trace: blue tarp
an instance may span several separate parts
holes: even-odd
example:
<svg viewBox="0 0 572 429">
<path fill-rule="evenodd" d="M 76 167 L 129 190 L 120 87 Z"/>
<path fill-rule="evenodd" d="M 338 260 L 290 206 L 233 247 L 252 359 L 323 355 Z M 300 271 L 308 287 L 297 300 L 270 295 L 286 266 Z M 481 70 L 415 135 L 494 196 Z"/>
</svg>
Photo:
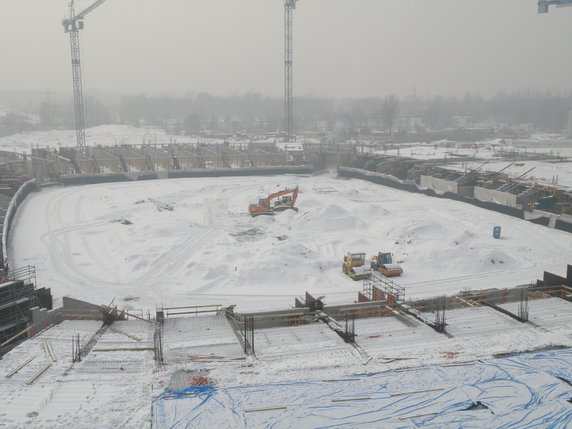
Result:
<svg viewBox="0 0 572 429">
<path fill-rule="evenodd" d="M 436 366 L 413 369 L 409 371 L 394 371 L 368 376 L 353 376 L 341 381 L 312 381 L 223 388 L 208 386 L 192 387 L 179 392 L 165 392 L 154 401 L 155 429 L 177 429 L 201 427 L 232 428 L 334 428 L 339 427 L 380 428 L 410 428 L 415 426 L 427 428 L 536 428 L 540 427 L 561 428 L 572 427 L 572 380 L 572 349 L 565 349 L 489 360 L 462 366 Z"/>
</svg>

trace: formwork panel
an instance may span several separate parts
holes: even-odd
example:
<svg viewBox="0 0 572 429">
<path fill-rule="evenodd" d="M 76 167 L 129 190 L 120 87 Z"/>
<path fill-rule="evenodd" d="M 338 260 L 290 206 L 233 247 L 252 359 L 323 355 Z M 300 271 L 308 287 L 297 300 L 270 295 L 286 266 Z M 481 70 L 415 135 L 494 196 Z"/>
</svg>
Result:
<svg viewBox="0 0 572 429">
<path fill-rule="evenodd" d="M 543 327 L 567 326 L 572 327 L 572 303 L 560 298 L 547 298 L 543 299 L 528 300 L 529 316 L 529 321 Z M 499 306 L 517 315 L 520 304 L 520 301 L 503 304 Z"/>
<path fill-rule="evenodd" d="M 382 317 L 378 318 L 356 319 L 355 323 L 356 341 L 359 346 L 370 355 L 374 357 L 389 357 L 404 356 L 408 354 L 408 350 L 414 349 L 418 350 L 438 347 L 447 343 L 447 337 L 438 333 L 428 326 L 419 321 L 415 321 L 416 326 L 407 326 L 396 318 L 392 317 Z"/>
<path fill-rule="evenodd" d="M 244 358 L 244 353 L 242 347 L 226 317 L 222 314 L 185 317 L 179 317 L 167 318 L 164 323 L 162 337 L 165 362 L 178 361 L 186 362 L 196 359 L 229 359 Z"/>
<path fill-rule="evenodd" d="M 494 331 L 501 331 L 509 329 L 517 329 L 523 326 L 520 322 L 489 307 L 466 307 L 458 309 L 446 311 L 445 315 L 446 327 L 446 331 L 450 334 L 456 337 L 463 336 L 470 336 L 490 333 Z M 432 320 L 431 314 L 423 314 L 428 320 Z"/>
<path fill-rule="evenodd" d="M 254 343 L 256 356 L 261 360 L 278 360 L 287 359 L 302 360 L 307 363 L 313 360 L 317 362 L 325 359 L 344 360 L 353 360 L 358 358 L 352 347 L 344 342 L 339 336 L 326 325 L 321 323 L 316 323 L 298 326 L 271 328 L 254 330 L 255 339 Z"/>
</svg>

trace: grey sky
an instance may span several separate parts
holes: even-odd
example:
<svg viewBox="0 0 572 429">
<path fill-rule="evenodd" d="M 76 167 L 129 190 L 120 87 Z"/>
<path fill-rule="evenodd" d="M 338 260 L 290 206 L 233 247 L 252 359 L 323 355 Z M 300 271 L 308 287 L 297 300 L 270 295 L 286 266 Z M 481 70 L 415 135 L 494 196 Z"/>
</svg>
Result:
<svg viewBox="0 0 572 429">
<path fill-rule="evenodd" d="M 418 95 L 462 95 L 467 91 L 490 95 L 502 89 L 572 89 L 572 58 L 569 47 L 572 42 L 572 8 L 552 9 L 548 14 L 537 15 L 536 0 L 299 0 L 294 17 L 294 95 L 353 96 L 381 96 L 392 93 L 404 96 L 416 90 Z M 81 33 L 85 88 L 88 92 L 97 89 L 109 92 L 181 94 L 204 91 L 224 95 L 252 91 L 270 95 L 281 95 L 283 86 L 283 0 L 108 0 L 86 18 L 86 28 Z M 0 0 L 0 89 L 71 91 L 71 73 L 68 35 L 64 34 L 60 21 L 67 14 L 68 0 Z M 87 7 L 94 0 L 78 0 L 77 9 Z"/>
</svg>

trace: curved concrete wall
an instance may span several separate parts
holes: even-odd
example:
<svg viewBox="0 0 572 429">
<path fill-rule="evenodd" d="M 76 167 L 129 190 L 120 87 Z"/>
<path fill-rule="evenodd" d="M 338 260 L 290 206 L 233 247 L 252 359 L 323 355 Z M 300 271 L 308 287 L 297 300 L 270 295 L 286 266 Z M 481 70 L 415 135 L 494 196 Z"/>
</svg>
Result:
<svg viewBox="0 0 572 429">
<path fill-rule="evenodd" d="M 390 176 L 352 168 L 340 167 L 339 172 L 339 176 L 361 179 L 393 188 L 440 198 L 445 198 L 468 203 L 479 207 L 505 214 L 522 219 L 524 219 L 524 214 L 522 210 L 512 207 L 504 206 L 490 202 L 485 202 L 470 198 L 461 196 L 450 192 L 446 192 L 442 194 L 437 193 L 431 189 L 419 189 L 415 183 L 411 181 L 405 182 Z"/>
<path fill-rule="evenodd" d="M 314 171 L 312 166 L 306 165 L 302 166 L 265 167 L 255 168 L 243 168 L 209 169 L 173 170 L 156 172 L 134 173 L 85 174 L 60 176 L 60 181 L 65 185 L 78 185 L 119 182 L 173 178 L 223 177 L 242 176 L 258 176 L 288 174 L 312 174 Z"/>
<path fill-rule="evenodd" d="M 35 178 L 26 182 L 21 186 L 13 197 L 7 210 L 2 227 L 2 255 L 1 268 L 4 270 L 7 266 L 7 259 L 8 255 L 7 250 L 7 245 L 12 222 L 18 208 L 27 196 L 30 193 L 36 189 L 36 185 Z"/>
<path fill-rule="evenodd" d="M 533 223 L 572 233 L 572 216 L 568 215 L 556 215 L 549 213 L 543 216 L 542 215 L 533 217 L 528 216 L 526 212 L 520 208 L 504 205 L 490 201 L 482 201 L 475 198 L 466 197 L 451 192 L 437 193 L 431 189 L 421 189 L 412 181 L 403 181 L 391 176 L 359 169 L 344 167 L 339 167 L 338 172 L 339 176 L 365 180 L 385 186 L 416 193 L 420 193 L 429 196 L 441 198 L 446 198 L 471 204 L 479 207 L 515 217 L 527 220 Z"/>
</svg>

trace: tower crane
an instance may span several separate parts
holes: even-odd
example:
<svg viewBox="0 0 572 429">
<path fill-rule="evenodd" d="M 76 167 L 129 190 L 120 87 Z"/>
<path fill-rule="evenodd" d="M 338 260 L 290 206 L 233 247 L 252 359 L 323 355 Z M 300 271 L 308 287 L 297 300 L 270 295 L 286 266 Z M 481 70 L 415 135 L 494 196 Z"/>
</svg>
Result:
<svg viewBox="0 0 572 429">
<path fill-rule="evenodd" d="M 69 18 L 63 19 L 62 24 L 64 27 L 64 32 L 70 34 L 71 59 L 72 67 L 73 87 L 76 135 L 77 147 L 80 152 L 85 152 L 86 148 L 85 128 L 86 124 L 85 117 L 85 107 L 84 103 L 81 64 L 79 36 L 79 30 L 83 30 L 85 16 L 107 0 L 98 0 L 79 13 L 75 15 L 74 0 L 71 0 L 69 8 Z"/>
<path fill-rule="evenodd" d="M 555 5 L 558 7 L 572 6 L 572 0 L 539 0 L 538 3 L 538 13 L 547 13 L 549 9 L 549 6 Z"/>
<path fill-rule="evenodd" d="M 284 86 L 285 93 L 284 104 L 284 117 L 285 139 L 286 143 L 292 140 L 294 135 L 293 112 L 293 86 L 292 82 L 293 70 L 293 47 L 292 43 L 293 23 L 293 11 L 296 6 L 297 0 L 284 0 L 284 9 L 285 13 L 284 20 L 284 53 L 285 57 Z"/>
</svg>

